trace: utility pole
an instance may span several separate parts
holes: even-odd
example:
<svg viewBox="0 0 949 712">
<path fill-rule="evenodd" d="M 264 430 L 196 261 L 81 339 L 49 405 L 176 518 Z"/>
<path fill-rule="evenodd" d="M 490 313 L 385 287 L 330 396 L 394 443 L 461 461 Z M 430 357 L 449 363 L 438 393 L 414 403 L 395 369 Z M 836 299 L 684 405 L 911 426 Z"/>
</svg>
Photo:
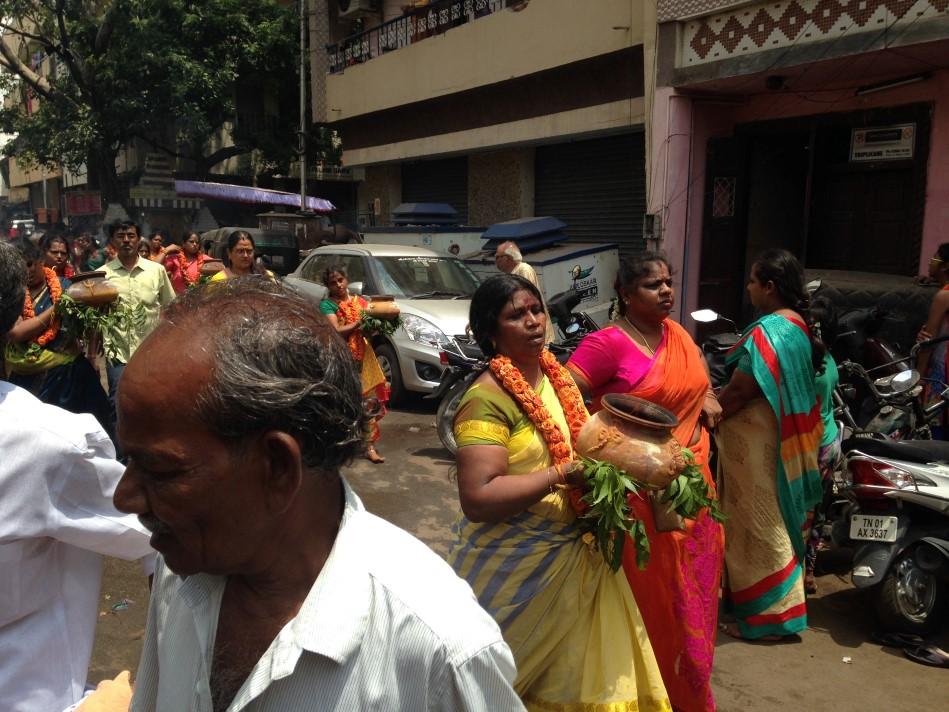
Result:
<svg viewBox="0 0 949 712">
<path fill-rule="evenodd" d="M 298 141 L 300 176 L 300 212 L 307 212 L 306 190 L 307 172 L 307 61 L 307 0 L 299 0 L 300 48 L 300 86 L 299 90 L 300 98 L 300 124 L 298 134 Z"/>
</svg>

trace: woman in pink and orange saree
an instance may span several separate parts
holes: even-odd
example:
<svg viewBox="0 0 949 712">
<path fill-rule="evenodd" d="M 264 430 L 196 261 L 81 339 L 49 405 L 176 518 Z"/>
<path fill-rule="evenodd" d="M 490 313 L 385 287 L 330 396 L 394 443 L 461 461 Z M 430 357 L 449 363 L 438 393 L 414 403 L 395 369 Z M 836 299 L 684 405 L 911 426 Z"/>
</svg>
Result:
<svg viewBox="0 0 949 712">
<path fill-rule="evenodd" d="M 671 411 L 680 420 L 673 436 L 693 453 L 713 493 L 714 485 L 708 464 L 710 437 L 706 426 L 715 427 L 721 412 L 711 387 L 702 354 L 684 328 L 669 318 L 675 298 L 669 264 L 660 253 L 644 253 L 622 260 L 615 287 L 619 300 L 619 316 L 603 329 L 585 338 L 566 365 L 584 394 L 593 400 L 591 411 L 599 410 L 601 397 L 608 393 L 623 393 L 644 398 Z M 705 510 L 692 522 L 662 516 L 666 505 L 659 505 L 655 496 L 641 495 L 630 498 L 634 513 L 646 526 L 651 548 L 650 563 L 642 570 L 636 566 L 635 546 L 624 547 L 624 569 L 644 619 L 673 708 L 685 712 L 716 709 L 710 683 L 715 641 L 723 551 L 723 528 Z"/>
</svg>

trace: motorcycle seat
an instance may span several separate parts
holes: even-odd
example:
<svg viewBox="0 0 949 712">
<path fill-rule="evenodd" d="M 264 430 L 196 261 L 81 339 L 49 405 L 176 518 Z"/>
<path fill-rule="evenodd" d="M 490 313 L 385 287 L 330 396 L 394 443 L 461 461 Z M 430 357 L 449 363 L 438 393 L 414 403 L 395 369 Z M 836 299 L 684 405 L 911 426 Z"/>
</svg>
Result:
<svg viewBox="0 0 949 712">
<path fill-rule="evenodd" d="M 868 455 L 892 459 L 898 459 L 918 463 L 938 462 L 949 463 L 949 442 L 937 440 L 916 440 L 898 441 L 864 438 L 849 438 L 844 440 L 841 446 L 844 453 L 848 453 L 854 450 L 858 450 Z"/>
</svg>

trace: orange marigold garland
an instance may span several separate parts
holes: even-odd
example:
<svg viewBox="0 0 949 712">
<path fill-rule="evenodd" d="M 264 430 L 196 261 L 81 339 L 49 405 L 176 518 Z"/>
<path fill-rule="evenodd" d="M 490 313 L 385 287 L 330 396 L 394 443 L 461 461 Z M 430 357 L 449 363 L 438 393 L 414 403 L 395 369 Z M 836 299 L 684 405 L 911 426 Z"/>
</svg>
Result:
<svg viewBox="0 0 949 712">
<path fill-rule="evenodd" d="M 204 255 L 198 254 L 195 258 L 193 262 L 197 267 L 196 273 L 194 278 L 189 277 L 187 270 L 189 264 L 183 250 L 178 253 L 178 260 L 179 270 L 186 287 L 194 284 L 198 282 L 201 276 L 201 267 Z"/>
<path fill-rule="evenodd" d="M 542 400 L 507 356 L 499 355 L 490 360 L 489 366 L 506 391 L 511 394 L 545 440 L 555 465 L 565 464 L 574 460 L 573 449 Z M 589 417 L 584 404 L 582 395 L 568 372 L 549 351 L 545 350 L 540 357 L 540 365 L 555 391 L 568 423 L 571 441 L 575 442 L 580 430 Z M 579 489 L 570 489 L 569 495 L 572 506 L 579 515 L 587 510 L 587 505 L 581 501 L 583 494 Z"/>
<path fill-rule="evenodd" d="M 583 540 L 592 549 L 598 549 L 611 570 L 618 571 L 622 564 L 624 544 L 628 535 L 635 545 L 637 565 L 643 569 L 649 559 L 649 543 L 644 523 L 633 516 L 627 499 L 638 491 L 636 484 L 621 471 L 609 464 L 581 457 L 590 491 L 586 494 L 580 487 L 566 490 L 572 507 L 578 516 Z M 489 363 L 491 369 L 506 391 L 511 394 L 541 434 L 556 465 L 564 464 L 574 459 L 574 453 L 554 419 L 537 394 L 507 356 L 496 356 Z M 580 431 L 589 418 L 582 395 L 569 373 L 550 352 L 545 350 L 540 357 L 540 365 L 554 389 L 567 421 L 572 442 L 576 442 Z"/>
<path fill-rule="evenodd" d="M 359 322 L 362 309 L 364 308 L 364 301 L 357 297 L 353 296 L 338 304 L 339 308 L 338 315 L 343 318 L 340 319 L 341 324 L 349 324 Z M 354 359 L 359 362 L 363 361 L 365 350 L 365 338 L 360 329 L 354 329 L 346 340 Z"/>
<path fill-rule="evenodd" d="M 53 269 L 44 266 L 44 276 L 54 308 L 58 303 L 63 292 L 58 277 Z M 60 318 L 55 314 L 47 329 L 33 341 L 41 348 L 52 342 L 58 334 L 61 322 Z M 22 315 L 25 320 L 36 316 L 29 290 L 27 288 Z"/>
</svg>

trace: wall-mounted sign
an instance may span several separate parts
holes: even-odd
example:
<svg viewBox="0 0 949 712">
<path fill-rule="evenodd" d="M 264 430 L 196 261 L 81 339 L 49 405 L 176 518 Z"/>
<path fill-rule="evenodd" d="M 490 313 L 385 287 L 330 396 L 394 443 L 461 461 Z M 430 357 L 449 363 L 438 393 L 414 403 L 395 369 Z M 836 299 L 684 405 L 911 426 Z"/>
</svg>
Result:
<svg viewBox="0 0 949 712">
<path fill-rule="evenodd" d="M 852 129 L 851 154 L 850 158 L 852 162 L 913 159 L 914 154 L 916 127 L 914 123 L 870 128 Z"/>
<path fill-rule="evenodd" d="M 98 215 L 102 213 L 101 194 L 97 191 L 84 191 L 82 192 L 66 192 L 64 196 L 65 200 L 66 212 L 69 216 L 90 215 Z"/>
</svg>

